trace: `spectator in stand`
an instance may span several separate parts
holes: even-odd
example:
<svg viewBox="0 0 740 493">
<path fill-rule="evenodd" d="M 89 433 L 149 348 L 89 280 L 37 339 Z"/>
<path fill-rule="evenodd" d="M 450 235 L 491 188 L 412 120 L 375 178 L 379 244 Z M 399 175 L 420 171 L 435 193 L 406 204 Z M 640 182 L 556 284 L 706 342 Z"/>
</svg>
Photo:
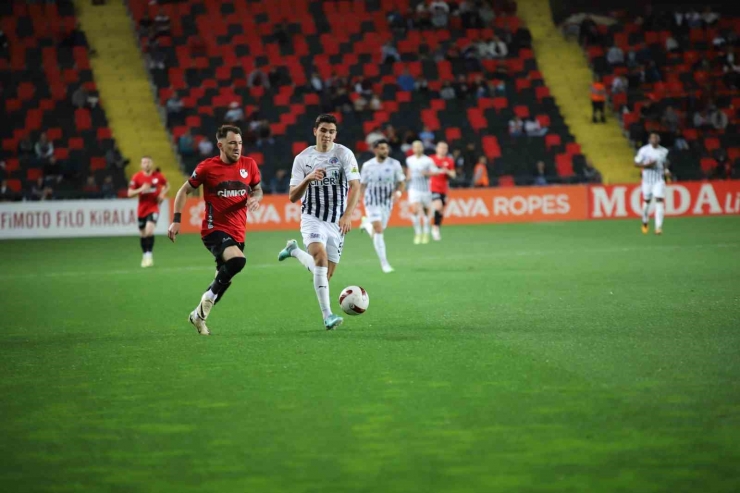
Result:
<svg viewBox="0 0 740 493">
<path fill-rule="evenodd" d="M 694 113 L 693 120 L 693 126 L 698 129 L 703 130 L 708 130 L 712 128 L 712 124 L 708 113 L 706 109 Z"/>
<path fill-rule="evenodd" d="M 429 90 L 428 82 L 426 78 L 422 77 L 416 81 L 415 85 L 415 89 L 419 92 L 423 94 L 428 94 Z"/>
<path fill-rule="evenodd" d="M 519 137 L 524 135 L 524 122 L 519 116 L 515 116 L 514 118 L 510 120 L 508 124 L 509 130 L 509 135 L 513 137 Z"/>
<path fill-rule="evenodd" d="M 419 135 L 419 139 L 420 139 L 424 146 L 425 150 L 433 150 L 436 148 L 435 143 L 435 136 L 434 134 L 427 125 L 424 125 Z"/>
<path fill-rule="evenodd" d="M 598 31 L 597 25 L 589 15 L 585 16 L 580 25 L 579 34 L 579 43 L 584 46 L 596 45 L 600 44 L 601 37 Z"/>
<path fill-rule="evenodd" d="M 86 35 L 82 29 L 80 23 L 76 22 L 74 26 L 64 37 L 60 44 L 64 47 L 74 48 L 75 47 L 85 47 L 89 48 L 88 41 Z M 90 54 L 92 55 L 96 52 L 94 50 L 90 50 Z"/>
<path fill-rule="evenodd" d="M 34 148 L 37 159 L 43 164 L 47 162 L 54 154 L 54 148 L 53 144 L 47 137 L 46 132 L 41 132 L 39 139 Z"/>
<path fill-rule="evenodd" d="M 675 134 L 674 144 L 673 148 L 677 151 L 685 151 L 690 149 L 689 145 L 687 141 L 681 133 L 680 131 L 676 131 Z"/>
<path fill-rule="evenodd" d="M 101 198 L 106 199 L 113 199 L 117 198 L 117 194 L 115 188 L 114 182 L 113 181 L 113 177 L 110 175 L 106 175 L 103 181 L 103 183 L 100 189 L 100 194 Z"/>
<path fill-rule="evenodd" d="M 331 103 L 334 112 L 348 113 L 352 111 L 353 105 L 345 87 L 341 86 L 336 89 L 336 90 Z"/>
<path fill-rule="evenodd" d="M 678 115 L 670 104 L 666 108 L 661 120 L 663 124 L 667 129 L 669 131 L 673 133 L 677 131 L 680 124 L 680 120 Z"/>
<path fill-rule="evenodd" d="M 95 175 L 91 174 L 87 176 L 85 184 L 82 190 L 85 195 L 89 198 L 98 198 L 100 194 L 100 189 L 96 182 Z"/>
<path fill-rule="evenodd" d="M 648 84 L 653 84 L 662 80 L 662 76 L 654 60 L 650 60 L 645 70 L 645 82 L 650 83 Z"/>
<path fill-rule="evenodd" d="M 727 116 L 724 112 L 717 108 L 715 108 L 711 113 L 709 119 L 712 126 L 715 130 L 724 131 L 727 127 L 729 123 L 729 120 Z"/>
<path fill-rule="evenodd" d="M 386 127 L 384 132 L 386 137 L 385 137 L 388 142 L 392 152 L 400 150 L 401 144 L 401 140 L 395 128 L 389 123 Z"/>
<path fill-rule="evenodd" d="M 245 119 L 245 115 L 243 109 L 239 105 L 238 101 L 232 101 L 229 106 L 229 110 L 225 113 L 224 117 L 224 121 L 239 127 L 243 126 Z"/>
<path fill-rule="evenodd" d="M 271 146 L 275 144 L 274 138 L 272 137 L 271 128 L 268 120 L 265 119 L 261 120 L 258 132 L 257 147 L 263 147 L 267 145 Z"/>
<path fill-rule="evenodd" d="M 173 93 L 167 101 L 165 106 L 167 115 L 167 122 L 169 126 L 181 125 L 184 121 L 183 108 L 184 110 L 184 104 L 175 91 Z"/>
<path fill-rule="evenodd" d="M 145 11 L 142 17 L 139 22 L 138 27 L 139 36 L 144 37 L 142 36 L 147 36 L 153 26 L 153 21 L 149 15 L 148 11 Z"/>
<path fill-rule="evenodd" d="M 713 11 L 711 6 L 707 5 L 704 11 L 701 16 L 705 26 L 708 27 L 715 25 L 718 21 L 720 17 L 717 13 Z"/>
<path fill-rule="evenodd" d="M 533 137 L 531 136 L 540 137 L 546 135 L 548 131 L 548 127 L 542 127 L 539 121 L 535 118 L 532 118 L 525 121 L 525 131 L 528 136 Z"/>
<path fill-rule="evenodd" d="M 386 16 L 390 29 L 399 34 L 405 33 L 408 27 L 407 23 L 402 14 L 396 9 L 394 9 Z"/>
<path fill-rule="evenodd" d="M 114 170 L 118 169 L 122 170 L 125 166 L 129 164 L 130 160 L 123 157 L 117 145 L 113 144 L 115 145 L 107 151 L 105 155 L 106 164 L 108 168 Z"/>
<path fill-rule="evenodd" d="M 372 85 L 371 81 L 366 79 L 363 77 L 359 77 L 356 82 L 354 88 L 355 92 L 359 94 L 368 101 L 372 98 L 373 94 L 372 89 Z"/>
<path fill-rule="evenodd" d="M 475 72 L 482 71 L 482 66 L 480 62 L 480 55 L 477 43 L 471 43 L 463 49 L 462 56 L 465 70 Z"/>
<path fill-rule="evenodd" d="M 445 81 L 442 86 L 440 93 L 440 97 L 445 100 L 450 100 L 455 99 L 457 95 L 456 96 L 455 88 L 451 85 L 449 81 Z"/>
<path fill-rule="evenodd" d="M 415 81 L 413 76 L 409 72 L 408 68 L 404 68 L 401 75 L 398 77 L 397 82 L 399 87 L 403 91 L 409 92 L 414 90 L 415 85 Z"/>
<path fill-rule="evenodd" d="M 442 29 L 447 27 L 449 21 L 450 9 L 449 5 L 443 0 L 433 0 L 429 6 L 429 10 L 431 15 L 431 24 L 436 28 Z"/>
<path fill-rule="evenodd" d="M 431 13 L 429 9 L 425 3 L 423 1 L 417 5 L 414 18 L 414 25 L 419 29 L 427 29 L 432 27 L 431 20 Z"/>
<path fill-rule="evenodd" d="M 9 187 L 7 179 L 3 179 L 0 183 L 0 202 L 8 202 L 17 200 L 17 195 Z"/>
<path fill-rule="evenodd" d="M 680 46 L 676 38 L 671 35 L 666 38 L 665 44 L 665 48 L 668 53 L 678 53 L 682 50 L 680 50 Z"/>
<path fill-rule="evenodd" d="M 614 77 L 612 84 L 612 94 L 615 94 L 623 92 L 627 92 L 629 85 L 628 81 L 626 77 L 622 75 L 618 75 Z"/>
<path fill-rule="evenodd" d="M 724 74 L 723 80 L 728 87 L 732 89 L 736 89 L 740 87 L 740 60 L 737 58 L 734 47 L 730 46 L 725 54 L 719 58 L 722 65 Z"/>
<path fill-rule="evenodd" d="M 182 134 L 178 140 L 178 150 L 180 154 L 184 157 L 189 157 L 195 155 L 195 145 L 193 137 L 189 129 Z"/>
<path fill-rule="evenodd" d="M 208 137 L 204 137 L 200 139 L 198 145 L 198 149 L 200 156 L 204 159 L 208 158 L 213 157 L 214 149 L 214 144 Z"/>
<path fill-rule="evenodd" d="M 471 184 L 472 187 L 488 187 L 490 183 L 489 180 L 488 161 L 486 156 L 482 155 L 478 157 L 478 158 L 475 166 L 473 170 L 473 176 Z"/>
<path fill-rule="evenodd" d="M 28 166 L 33 159 L 35 158 L 36 154 L 35 150 L 34 145 L 29 135 L 27 135 L 20 140 L 18 148 L 18 155 L 21 166 Z"/>
<path fill-rule="evenodd" d="M 719 148 L 713 152 L 713 157 L 717 162 L 717 166 L 714 170 L 713 178 L 721 180 L 724 179 L 730 179 L 732 176 L 732 164 L 729 160 L 727 153 L 723 148 Z"/>
<path fill-rule="evenodd" d="M 409 130 L 404 133 L 403 141 L 401 145 L 401 151 L 405 154 L 409 154 L 412 149 L 412 145 L 415 140 L 418 140 L 418 135 L 414 132 Z"/>
<path fill-rule="evenodd" d="M 477 13 L 480 20 L 480 27 L 483 28 L 492 24 L 494 20 L 496 15 L 494 11 L 489 2 L 483 2 L 481 5 L 481 2 L 476 2 L 478 9 Z"/>
<path fill-rule="evenodd" d="M 461 74 L 457 76 L 457 80 L 453 88 L 459 100 L 466 100 L 468 97 L 471 91 L 466 79 L 466 75 Z"/>
<path fill-rule="evenodd" d="M 597 75 L 591 86 L 592 117 L 593 123 L 597 123 L 597 114 L 600 114 L 600 119 L 601 123 L 606 123 L 605 113 L 606 89 L 602 81 L 600 76 Z"/>
<path fill-rule="evenodd" d="M 99 99 L 96 97 L 90 95 L 83 85 L 80 85 L 73 93 L 71 97 L 72 104 L 77 108 L 94 107 L 96 106 Z"/>
<path fill-rule="evenodd" d="M 45 184 L 50 186 L 58 184 L 62 179 L 62 169 L 61 165 L 57 161 L 53 155 L 43 167 L 43 171 L 44 179 Z"/>
<path fill-rule="evenodd" d="M 365 141 L 368 147 L 368 148 L 372 149 L 374 147 L 374 143 L 379 140 L 385 139 L 386 137 L 382 131 L 380 127 L 375 127 L 366 137 Z"/>
<path fill-rule="evenodd" d="M 391 41 L 387 41 L 381 48 L 381 59 L 383 64 L 390 63 L 401 62 L 401 57 L 398 51 Z"/>
<path fill-rule="evenodd" d="M 619 66 L 624 65 L 625 61 L 625 57 L 624 52 L 620 47 L 614 45 L 606 52 L 606 59 L 608 63 L 612 66 Z"/>
<path fill-rule="evenodd" d="M 270 87 L 269 79 L 266 73 L 259 67 L 255 67 L 252 71 L 248 76 L 247 80 L 247 84 L 250 88 L 262 85 L 265 89 L 269 89 Z"/>
<path fill-rule="evenodd" d="M 157 14 L 154 19 L 154 25 L 157 37 L 164 36 L 169 36 L 171 31 L 171 22 L 170 18 L 164 11 L 160 6 Z"/>
<path fill-rule="evenodd" d="M 582 171 L 584 181 L 587 183 L 602 183 L 602 176 L 600 172 L 595 168 L 590 160 L 586 160 L 585 166 Z"/>
<path fill-rule="evenodd" d="M 46 185 L 43 177 L 39 177 L 36 181 L 32 183 L 26 194 L 26 200 L 36 201 L 49 200 L 53 198 L 53 189 Z"/>
<path fill-rule="evenodd" d="M 459 5 L 458 10 L 458 14 L 461 20 L 462 26 L 465 29 L 475 29 L 483 27 L 478 12 L 478 7 L 474 0 L 462 0 Z"/>
<path fill-rule="evenodd" d="M 534 180 L 533 184 L 536 186 L 544 186 L 549 184 L 546 178 L 546 167 L 544 161 L 538 161 L 536 164 L 536 168 Z"/>
<path fill-rule="evenodd" d="M 321 78 L 317 72 L 313 72 L 310 78 L 309 82 L 314 92 L 319 93 L 323 92 L 324 88 L 324 83 Z"/>
<path fill-rule="evenodd" d="M 290 39 L 289 34 L 288 25 L 285 20 L 280 23 L 276 25 L 273 32 L 273 36 L 280 45 L 287 45 Z"/>
<path fill-rule="evenodd" d="M 284 194 L 288 193 L 289 189 L 289 184 L 290 178 L 287 170 L 280 167 L 276 172 L 274 176 L 270 180 L 270 192 L 274 194 Z"/>
</svg>

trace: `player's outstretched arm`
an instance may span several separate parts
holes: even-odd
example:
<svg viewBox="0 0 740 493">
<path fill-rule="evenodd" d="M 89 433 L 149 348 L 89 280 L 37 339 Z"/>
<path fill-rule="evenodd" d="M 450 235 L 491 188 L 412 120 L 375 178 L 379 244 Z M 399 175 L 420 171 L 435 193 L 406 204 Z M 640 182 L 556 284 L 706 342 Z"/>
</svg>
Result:
<svg viewBox="0 0 740 493">
<path fill-rule="evenodd" d="M 307 175 L 300 184 L 290 187 L 289 194 L 289 200 L 294 203 L 301 199 L 309 185 L 313 181 L 317 180 L 319 181 L 324 179 L 325 173 L 324 169 L 318 168 L 312 172 Z"/>
<path fill-rule="evenodd" d="M 175 198 L 173 208 L 173 220 L 168 229 L 168 237 L 174 244 L 176 237 L 180 232 L 181 213 L 186 203 L 187 195 L 193 193 L 196 189 L 190 185 L 190 184 L 187 180 L 178 191 Z"/>
<path fill-rule="evenodd" d="M 347 234 L 352 228 L 351 220 L 355 207 L 356 207 L 360 197 L 361 187 L 359 180 L 349 180 L 349 189 L 346 209 L 339 221 L 340 230 L 343 234 Z"/>
<path fill-rule="evenodd" d="M 165 199 L 170 188 L 169 182 L 166 182 L 160 193 L 158 197 L 158 202 L 160 203 L 165 200 Z"/>
<path fill-rule="evenodd" d="M 127 195 L 129 198 L 134 197 L 138 195 L 144 191 L 147 187 L 149 185 L 143 185 L 140 187 L 135 189 L 130 187 L 127 191 Z"/>
<path fill-rule="evenodd" d="M 251 191 L 247 200 L 247 206 L 248 210 L 253 212 L 259 209 L 260 203 L 263 197 L 263 191 L 260 183 L 258 183 L 251 187 Z"/>
</svg>

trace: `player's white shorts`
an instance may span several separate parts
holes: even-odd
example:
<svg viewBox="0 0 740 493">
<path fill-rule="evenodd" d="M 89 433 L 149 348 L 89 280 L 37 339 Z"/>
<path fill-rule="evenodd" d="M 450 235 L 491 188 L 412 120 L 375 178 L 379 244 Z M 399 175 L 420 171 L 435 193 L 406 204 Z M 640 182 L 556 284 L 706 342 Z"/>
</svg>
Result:
<svg viewBox="0 0 740 493">
<path fill-rule="evenodd" d="M 427 191 L 427 192 L 418 191 L 413 189 L 408 191 L 408 202 L 412 204 L 417 203 L 421 203 L 425 207 L 430 207 L 432 201 L 431 196 L 431 192 Z"/>
<path fill-rule="evenodd" d="M 365 210 L 367 218 L 371 222 L 381 222 L 382 228 L 384 231 L 386 228 L 390 217 L 391 211 L 390 207 L 374 206 L 365 206 Z"/>
<path fill-rule="evenodd" d="M 642 195 L 645 200 L 649 200 L 653 198 L 665 198 L 665 182 L 661 180 L 652 184 L 642 183 Z"/>
<path fill-rule="evenodd" d="M 314 216 L 304 214 L 301 217 L 301 224 L 300 228 L 304 244 L 307 248 L 311 243 L 322 243 L 326 248 L 328 260 L 334 263 L 339 263 L 342 252 L 344 237 L 340 231 L 338 224 L 323 221 Z"/>
</svg>

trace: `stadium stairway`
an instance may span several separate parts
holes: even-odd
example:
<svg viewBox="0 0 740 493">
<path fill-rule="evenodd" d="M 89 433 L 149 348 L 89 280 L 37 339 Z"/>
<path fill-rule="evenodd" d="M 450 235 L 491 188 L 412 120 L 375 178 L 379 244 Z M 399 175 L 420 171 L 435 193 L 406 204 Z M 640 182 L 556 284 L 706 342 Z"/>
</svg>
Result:
<svg viewBox="0 0 740 493">
<path fill-rule="evenodd" d="M 138 171 L 139 158 L 144 155 L 150 155 L 172 183 L 170 195 L 176 194 L 182 174 L 177 157 L 171 145 L 153 97 L 145 66 L 128 13 L 123 2 L 109 2 L 100 6 L 92 6 L 88 0 L 74 0 L 79 20 L 92 46 L 99 54 L 91 60 L 94 77 L 106 110 L 112 132 L 123 154 L 131 159 L 132 163 L 126 168 L 129 176 Z"/>
<path fill-rule="evenodd" d="M 634 152 L 622 133 L 617 118 L 609 118 L 606 124 L 593 124 L 591 120 L 590 87 L 592 80 L 592 74 L 582 51 L 576 42 L 566 41 L 552 20 L 549 0 L 525 0 L 518 3 L 518 15 L 524 19 L 532 34 L 533 46 L 539 66 L 546 83 L 555 99 L 568 126 L 582 147 L 582 151 L 601 172 L 606 183 L 623 183 L 634 182 L 639 179 L 639 174 L 632 165 Z"/>
</svg>

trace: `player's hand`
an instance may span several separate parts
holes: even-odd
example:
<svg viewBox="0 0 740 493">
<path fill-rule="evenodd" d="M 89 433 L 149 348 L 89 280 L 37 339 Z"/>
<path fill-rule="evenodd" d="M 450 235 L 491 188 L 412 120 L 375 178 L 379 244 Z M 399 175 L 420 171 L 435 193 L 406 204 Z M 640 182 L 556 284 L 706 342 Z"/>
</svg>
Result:
<svg viewBox="0 0 740 493">
<path fill-rule="evenodd" d="M 339 223 L 340 232 L 344 235 L 351 231 L 352 227 L 351 217 L 345 214 L 340 218 Z"/>
<path fill-rule="evenodd" d="M 174 243 L 177 235 L 179 234 L 180 230 L 180 223 L 178 223 L 172 222 L 168 229 L 168 238 Z"/>
<path fill-rule="evenodd" d="M 310 181 L 320 181 L 324 179 L 325 175 L 325 170 L 322 168 L 318 168 L 313 171 L 313 172 L 306 176 L 308 177 Z"/>
<path fill-rule="evenodd" d="M 394 194 L 394 195 L 396 199 L 400 199 L 402 196 L 403 192 L 400 190 L 396 190 Z"/>
<path fill-rule="evenodd" d="M 645 169 L 646 168 L 651 168 L 655 167 L 656 162 L 654 161 L 649 161 L 644 164 Z"/>
<path fill-rule="evenodd" d="M 250 212 L 254 212 L 258 210 L 260 206 L 259 200 L 253 197 L 249 197 L 247 200 L 247 207 Z"/>
</svg>

